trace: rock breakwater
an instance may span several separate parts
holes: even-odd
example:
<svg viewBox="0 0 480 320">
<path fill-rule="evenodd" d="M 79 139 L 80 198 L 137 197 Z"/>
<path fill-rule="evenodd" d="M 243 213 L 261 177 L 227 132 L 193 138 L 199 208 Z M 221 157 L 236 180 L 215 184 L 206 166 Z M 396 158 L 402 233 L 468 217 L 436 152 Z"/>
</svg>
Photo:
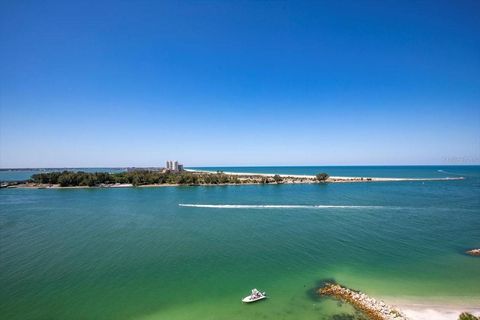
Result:
<svg viewBox="0 0 480 320">
<path fill-rule="evenodd" d="M 398 310 L 388 305 L 383 302 L 370 297 L 361 292 L 352 290 L 341 286 L 340 284 L 328 283 L 318 290 L 318 294 L 325 296 L 331 296 L 349 303 L 359 310 L 366 314 L 371 320 L 407 320 L 406 316 Z"/>
<path fill-rule="evenodd" d="M 474 249 L 466 251 L 466 253 L 472 256 L 480 256 L 480 249 Z"/>
</svg>

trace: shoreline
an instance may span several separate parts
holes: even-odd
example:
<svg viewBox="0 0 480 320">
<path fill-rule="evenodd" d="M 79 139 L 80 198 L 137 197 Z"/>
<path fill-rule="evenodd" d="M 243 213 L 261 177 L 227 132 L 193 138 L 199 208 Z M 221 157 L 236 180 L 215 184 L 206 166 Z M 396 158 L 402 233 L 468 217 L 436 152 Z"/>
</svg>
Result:
<svg viewBox="0 0 480 320">
<path fill-rule="evenodd" d="M 472 297 L 450 297 L 439 298 L 417 297 L 414 296 L 401 298 L 390 296 L 374 298 L 361 291 L 350 289 L 339 284 L 335 283 L 326 283 L 321 288 L 317 289 L 317 293 L 321 296 L 328 296 L 341 301 L 347 302 L 356 309 L 364 313 L 368 318 L 378 320 L 458 320 L 461 313 L 467 313 L 480 318 L 480 305 L 476 304 L 476 299 Z"/>
<path fill-rule="evenodd" d="M 324 181 L 318 181 L 315 175 L 296 175 L 284 174 L 260 173 L 225 172 L 220 172 L 225 175 L 238 177 L 238 183 L 229 182 L 221 183 L 205 183 L 191 184 L 187 183 L 177 184 L 168 183 L 136 185 L 128 183 L 104 184 L 92 186 L 61 186 L 58 184 L 45 184 L 30 182 L 2 182 L 2 188 L 15 189 L 77 189 L 100 188 L 131 188 L 135 187 L 142 188 L 167 187 L 192 186 L 231 186 L 254 185 L 298 184 L 313 184 L 336 183 L 357 183 L 380 182 L 437 181 L 465 180 L 463 177 L 427 178 L 405 178 L 365 177 L 330 176 Z M 202 171 L 187 169 L 185 171 L 189 173 L 208 174 L 217 174 L 217 172 L 211 171 Z M 270 181 L 277 175 L 283 178 L 281 182 Z M 269 180 L 267 183 L 262 180 Z"/>
<path fill-rule="evenodd" d="M 467 312 L 475 316 L 480 317 L 480 305 L 475 306 L 473 299 L 471 304 L 461 301 L 456 301 L 448 300 L 448 298 L 442 299 L 430 299 L 423 297 L 416 298 L 414 297 L 408 298 L 382 297 L 381 299 L 387 303 L 401 310 L 406 315 L 408 319 L 415 320 L 429 320 L 433 319 L 438 320 L 458 320 L 460 313 Z"/>
<path fill-rule="evenodd" d="M 441 181 L 460 180 L 464 180 L 464 177 L 456 177 L 434 178 L 399 178 L 391 177 L 393 178 L 385 177 L 362 177 L 340 176 L 331 176 L 325 181 L 335 183 L 342 182 L 384 182 L 407 181 Z M 254 176 L 269 177 L 273 177 L 277 174 L 271 173 L 257 173 L 235 172 L 222 172 L 223 174 L 239 176 Z M 278 174 L 282 178 L 309 179 L 316 179 L 316 175 L 307 175 L 285 174 Z M 216 174 L 216 171 L 200 170 L 185 169 L 185 171 L 194 173 L 196 172 L 201 173 L 205 173 Z"/>
</svg>

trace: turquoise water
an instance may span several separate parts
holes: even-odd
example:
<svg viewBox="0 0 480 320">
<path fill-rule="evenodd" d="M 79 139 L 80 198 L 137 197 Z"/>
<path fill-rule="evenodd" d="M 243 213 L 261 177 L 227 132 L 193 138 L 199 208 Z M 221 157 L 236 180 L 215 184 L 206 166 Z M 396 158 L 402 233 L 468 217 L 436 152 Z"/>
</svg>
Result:
<svg viewBox="0 0 480 320">
<path fill-rule="evenodd" d="M 396 182 L 311 185 L 265 185 L 54 190 L 0 189 L 0 314 L 6 319 L 329 319 L 336 315 L 353 313 L 352 309 L 328 299 L 320 299 L 312 292 L 323 280 L 332 279 L 376 297 L 392 297 L 419 301 L 426 299 L 477 304 L 480 299 L 480 259 L 464 255 L 466 249 L 480 246 L 480 166 L 465 167 L 365 167 L 324 170 L 320 168 L 300 167 L 287 169 L 299 174 L 325 171 L 333 175 L 343 175 L 335 171 L 352 172 L 344 175 L 392 176 L 412 177 L 461 174 L 466 180 L 411 182 Z M 254 287 L 267 291 L 271 299 L 252 305 L 242 305 L 240 299 Z M 206 205 L 210 207 L 186 207 L 179 204 Z M 284 173 L 285 168 L 276 168 L 273 172 Z M 253 168 L 236 170 L 252 172 Z M 264 205 L 277 205 L 271 209 Z"/>
</svg>

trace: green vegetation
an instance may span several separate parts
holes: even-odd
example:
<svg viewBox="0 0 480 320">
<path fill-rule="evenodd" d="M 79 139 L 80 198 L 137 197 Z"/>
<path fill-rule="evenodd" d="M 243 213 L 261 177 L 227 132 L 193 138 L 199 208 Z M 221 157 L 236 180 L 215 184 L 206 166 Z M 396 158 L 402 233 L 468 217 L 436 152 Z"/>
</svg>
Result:
<svg viewBox="0 0 480 320">
<path fill-rule="evenodd" d="M 99 172 L 95 173 L 81 172 L 83 171 L 76 172 L 68 171 L 34 174 L 31 178 L 31 182 L 41 184 L 59 185 L 63 187 L 78 186 L 98 186 L 118 183 L 123 184 L 131 184 L 135 186 L 154 184 L 175 184 L 186 185 L 209 184 L 236 184 L 241 183 L 237 176 L 220 173 L 204 173 L 182 172 L 166 172 L 143 170 L 138 170 L 130 172 L 114 173 Z"/>
<path fill-rule="evenodd" d="M 276 183 L 280 183 L 283 182 L 283 179 L 280 175 L 276 174 L 273 178 Z"/>
<path fill-rule="evenodd" d="M 479 320 L 480 318 L 473 315 L 469 313 L 465 312 L 464 312 L 459 316 L 458 320 Z"/>
<path fill-rule="evenodd" d="M 271 177 L 252 174 L 239 176 L 225 173 L 219 170 L 217 173 L 197 172 L 189 172 L 185 171 L 179 172 L 149 170 L 143 169 L 136 170 L 118 173 L 96 172 L 97 173 L 78 171 L 70 171 L 43 173 L 34 174 L 28 182 L 41 185 L 58 185 L 62 187 L 67 187 L 88 186 L 92 187 L 99 186 L 107 186 L 115 184 L 130 184 L 134 186 L 171 184 L 174 185 L 209 185 L 232 184 L 248 184 L 253 183 L 262 184 L 291 182 L 292 178 L 286 179 L 277 174 Z M 316 176 L 317 181 L 324 182 L 330 177 L 325 173 L 321 173 Z M 314 182 L 310 179 L 293 179 L 298 182 Z"/>
<path fill-rule="evenodd" d="M 329 175 L 325 173 L 320 173 L 316 175 L 316 179 L 320 182 L 325 182 L 329 177 Z"/>
</svg>

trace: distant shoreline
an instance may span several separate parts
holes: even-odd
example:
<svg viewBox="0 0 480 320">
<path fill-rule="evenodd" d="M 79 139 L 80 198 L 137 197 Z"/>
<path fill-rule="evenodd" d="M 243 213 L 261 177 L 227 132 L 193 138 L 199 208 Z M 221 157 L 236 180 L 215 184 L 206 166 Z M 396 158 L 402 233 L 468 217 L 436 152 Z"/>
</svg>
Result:
<svg viewBox="0 0 480 320">
<path fill-rule="evenodd" d="M 351 165 L 275 165 L 261 165 L 257 166 L 253 165 L 251 166 L 247 165 L 235 166 L 222 166 L 218 167 L 214 166 L 206 166 L 204 167 L 200 166 L 188 167 L 191 168 L 233 168 L 231 167 L 240 168 L 250 168 L 254 167 L 259 168 L 270 168 L 274 167 L 287 168 L 309 168 L 313 167 L 318 168 L 337 168 L 341 167 L 345 168 L 354 167 L 416 167 L 476 167 L 480 166 L 480 163 L 474 164 L 462 164 L 457 164 L 385 164 Z M 0 172 L 3 171 L 52 171 L 75 170 L 88 170 L 102 168 L 102 169 L 125 170 L 132 168 L 136 168 L 140 169 L 145 168 L 155 168 L 160 169 L 163 167 L 157 166 L 146 167 L 124 166 L 115 166 L 111 167 L 105 166 L 88 166 L 84 167 L 4 167 L 0 168 Z"/>
</svg>

